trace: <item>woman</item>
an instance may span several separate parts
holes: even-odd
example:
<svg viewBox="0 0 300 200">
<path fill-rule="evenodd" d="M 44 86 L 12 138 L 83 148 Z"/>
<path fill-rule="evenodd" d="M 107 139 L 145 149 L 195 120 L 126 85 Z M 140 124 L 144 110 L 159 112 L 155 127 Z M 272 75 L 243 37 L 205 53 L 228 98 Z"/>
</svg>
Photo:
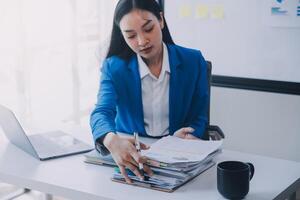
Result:
<svg viewBox="0 0 300 200">
<path fill-rule="evenodd" d="M 206 75 L 206 62 L 199 51 L 185 48 L 175 45 L 170 35 L 166 22 L 159 6 L 155 0 L 120 0 L 117 5 L 115 11 L 110 47 L 102 68 L 102 74 L 97 104 L 91 115 L 91 126 L 96 145 L 103 152 L 107 149 L 119 167 L 127 183 L 132 183 L 125 171 L 127 167 L 136 175 L 143 178 L 138 168 L 138 163 L 145 163 L 146 159 L 138 154 L 134 146 L 133 137 L 122 137 L 114 133 L 118 132 L 130 133 L 137 132 L 142 136 L 159 137 L 167 135 L 175 135 L 182 138 L 191 139 L 197 139 L 203 137 L 207 123 L 208 97 L 208 88 Z M 144 171 L 151 175 L 152 173 L 148 166 L 144 164 Z M 147 149 L 146 145 L 142 144 L 142 148 Z"/>
</svg>

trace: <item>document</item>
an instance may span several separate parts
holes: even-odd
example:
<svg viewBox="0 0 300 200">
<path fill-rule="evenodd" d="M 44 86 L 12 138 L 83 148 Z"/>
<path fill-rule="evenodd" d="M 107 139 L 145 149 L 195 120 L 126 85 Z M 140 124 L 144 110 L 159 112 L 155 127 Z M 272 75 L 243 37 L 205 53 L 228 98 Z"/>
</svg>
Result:
<svg viewBox="0 0 300 200">
<path fill-rule="evenodd" d="M 180 163 L 193 163 L 193 162 L 197 163 L 203 160 L 211 154 L 220 149 L 222 145 L 222 140 L 218 141 L 193 140 L 184 139 L 173 136 L 168 136 L 163 138 L 152 144 L 148 150 L 142 151 L 142 154 L 150 159 L 165 163 L 171 164 Z"/>
</svg>

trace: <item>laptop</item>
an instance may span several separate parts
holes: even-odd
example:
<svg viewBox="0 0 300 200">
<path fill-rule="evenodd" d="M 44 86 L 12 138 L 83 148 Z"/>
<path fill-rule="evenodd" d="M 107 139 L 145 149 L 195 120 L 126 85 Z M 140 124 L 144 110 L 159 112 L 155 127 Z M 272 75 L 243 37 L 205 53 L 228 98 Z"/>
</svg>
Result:
<svg viewBox="0 0 300 200">
<path fill-rule="evenodd" d="M 27 136 L 25 132 L 16 117 L 13 112 L 4 106 L 0 105 L 0 125 L 9 141 L 21 149 L 40 160 L 44 160 L 82 153 L 90 151 L 94 148 L 87 144 L 83 142 L 60 130 L 31 135 Z"/>
</svg>

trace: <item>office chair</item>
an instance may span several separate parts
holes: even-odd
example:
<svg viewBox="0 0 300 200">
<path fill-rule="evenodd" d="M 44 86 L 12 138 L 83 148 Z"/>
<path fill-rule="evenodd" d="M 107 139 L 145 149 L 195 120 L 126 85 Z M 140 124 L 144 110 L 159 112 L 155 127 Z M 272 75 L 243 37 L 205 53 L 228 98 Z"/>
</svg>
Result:
<svg viewBox="0 0 300 200">
<path fill-rule="evenodd" d="M 209 100 L 208 111 L 208 125 L 206 129 L 206 131 L 204 135 L 203 139 L 208 140 L 220 140 L 225 138 L 225 136 L 223 132 L 219 126 L 215 125 L 211 125 L 210 122 L 210 108 L 211 90 L 211 86 L 212 74 L 211 76 L 212 70 L 212 63 L 209 61 L 207 61 L 207 71 L 208 89 Z"/>
</svg>

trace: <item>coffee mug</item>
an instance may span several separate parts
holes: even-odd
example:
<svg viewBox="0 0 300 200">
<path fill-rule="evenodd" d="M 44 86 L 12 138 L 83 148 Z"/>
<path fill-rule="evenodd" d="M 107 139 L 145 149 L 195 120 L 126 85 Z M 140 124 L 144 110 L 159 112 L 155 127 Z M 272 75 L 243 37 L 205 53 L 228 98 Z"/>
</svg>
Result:
<svg viewBox="0 0 300 200">
<path fill-rule="evenodd" d="M 253 164 L 249 163 L 246 163 L 238 161 L 226 161 L 219 163 L 217 166 L 217 186 L 218 190 L 222 196 L 228 199 L 242 199 L 248 194 L 249 190 L 249 183 L 252 178 L 254 174 L 254 168 Z"/>
</svg>

